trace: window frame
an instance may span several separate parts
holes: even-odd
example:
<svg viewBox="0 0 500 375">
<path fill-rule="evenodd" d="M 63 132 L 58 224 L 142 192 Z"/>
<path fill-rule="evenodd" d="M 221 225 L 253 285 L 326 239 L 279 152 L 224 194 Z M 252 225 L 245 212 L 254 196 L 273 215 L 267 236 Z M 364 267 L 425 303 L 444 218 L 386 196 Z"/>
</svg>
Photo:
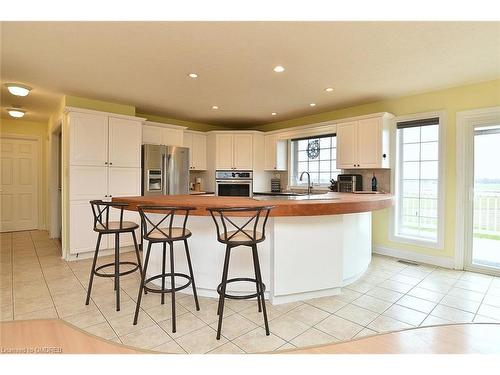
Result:
<svg viewBox="0 0 500 375">
<path fill-rule="evenodd" d="M 298 169 L 298 153 L 294 153 L 292 142 L 305 139 L 311 139 L 329 137 L 337 137 L 336 131 L 328 132 L 329 133 L 309 135 L 299 136 L 292 138 L 288 139 L 289 161 L 289 170 L 288 183 L 290 189 L 303 189 L 307 188 L 307 180 L 302 183 L 295 184 L 295 181 L 293 181 L 294 171 Z M 318 190 L 325 190 L 329 191 L 330 183 L 323 184 L 312 182 L 313 187 Z M 340 169 L 338 173 L 343 173 Z M 338 147 L 336 145 L 335 149 L 336 151 Z M 337 157 L 337 154 L 334 156 Z M 337 160 L 335 157 L 335 161 Z"/>
<path fill-rule="evenodd" d="M 393 242 L 401 243 L 442 250 L 444 249 L 445 224 L 445 188 L 446 180 L 445 176 L 446 154 L 445 111 L 435 111 L 401 116 L 395 117 L 391 129 L 391 153 L 396 156 L 391 160 L 391 183 L 396 201 L 390 212 L 389 240 Z M 435 240 L 416 237 L 405 235 L 398 233 L 399 223 L 401 219 L 401 207 L 402 203 L 400 194 L 402 185 L 402 181 L 400 178 L 400 172 L 402 164 L 402 158 L 400 155 L 400 140 L 397 133 L 397 123 L 414 120 L 420 120 L 435 117 L 439 118 L 438 127 L 438 132 L 439 136 L 438 143 L 438 194 L 437 198 L 438 202 L 437 223 L 437 239 Z"/>
</svg>

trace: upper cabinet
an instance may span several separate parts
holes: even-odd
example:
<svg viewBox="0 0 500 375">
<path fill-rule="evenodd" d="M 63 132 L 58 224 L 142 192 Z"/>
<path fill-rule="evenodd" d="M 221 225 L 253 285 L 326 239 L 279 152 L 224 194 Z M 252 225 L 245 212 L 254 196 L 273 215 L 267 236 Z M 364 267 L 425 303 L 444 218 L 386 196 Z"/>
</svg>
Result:
<svg viewBox="0 0 500 375">
<path fill-rule="evenodd" d="M 277 135 L 271 134 L 264 137 L 264 155 L 265 159 L 264 166 L 265 170 L 272 171 L 287 171 L 287 139 L 279 139 Z"/>
<path fill-rule="evenodd" d="M 216 134 L 216 169 L 253 169 L 253 133 L 233 132 L 235 133 L 224 133 Z"/>
<path fill-rule="evenodd" d="M 175 146 L 183 146 L 184 142 L 184 131 L 186 127 L 179 126 L 153 122 L 148 121 L 143 124 L 142 130 L 142 144 L 159 144 Z"/>
<path fill-rule="evenodd" d="M 141 123 L 132 120 L 109 117 L 109 165 L 116 167 L 141 167 L 141 142 L 142 130 Z"/>
<path fill-rule="evenodd" d="M 204 133 L 192 131 L 185 131 L 184 136 L 184 147 L 188 147 L 190 151 L 190 170 L 207 170 L 207 161 L 206 136 Z"/>
<path fill-rule="evenodd" d="M 70 128 L 69 127 L 70 141 L 70 164 L 74 165 L 101 166 L 105 165 L 108 160 L 108 116 L 74 112 L 69 114 Z"/>
<path fill-rule="evenodd" d="M 358 120 L 344 122 L 337 124 L 337 169 L 369 169 L 390 168 L 389 160 L 390 122 L 393 116 L 387 113 L 383 113 L 367 117 L 363 117 Z"/>
<path fill-rule="evenodd" d="M 141 131 L 141 120 L 139 119 L 109 116 L 105 114 L 80 112 L 70 112 L 68 113 L 69 125 L 69 135 L 70 143 L 69 152 L 71 165 L 102 166 L 111 165 L 117 167 L 140 167 Z"/>
</svg>

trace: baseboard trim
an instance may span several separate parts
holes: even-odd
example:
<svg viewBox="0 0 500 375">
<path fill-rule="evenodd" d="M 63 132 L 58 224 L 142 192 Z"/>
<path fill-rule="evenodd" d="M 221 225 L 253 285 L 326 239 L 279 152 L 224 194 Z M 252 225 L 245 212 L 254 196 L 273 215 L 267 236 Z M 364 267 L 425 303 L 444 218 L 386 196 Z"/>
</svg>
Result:
<svg viewBox="0 0 500 375">
<path fill-rule="evenodd" d="M 381 255 L 389 256 L 405 260 L 408 260 L 437 266 L 452 269 L 455 267 L 455 262 L 453 257 L 446 257 L 429 255 L 412 252 L 403 250 L 380 246 L 373 246 L 373 253 Z"/>
</svg>

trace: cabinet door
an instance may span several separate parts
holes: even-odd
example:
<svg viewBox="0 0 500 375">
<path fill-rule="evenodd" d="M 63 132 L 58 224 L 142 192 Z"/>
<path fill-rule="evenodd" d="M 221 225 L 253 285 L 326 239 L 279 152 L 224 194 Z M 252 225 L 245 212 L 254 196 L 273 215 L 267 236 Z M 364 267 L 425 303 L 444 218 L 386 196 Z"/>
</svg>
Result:
<svg viewBox="0 0 500 375">
<path fill-rule="evenodd" d="M 265 170 L 275 170 L 277 169 L 276 160 L 276 136 L 272 135 L 266 135 L 264 138 L 265 142 L 264 153 L 265 160 L 264 165 Z"/>
<path fill-rule="evenodd" d="M 145 144 L 161 144 L 162 140 L 162 128 L 153 126 L 149 126 L 143 125 L 142 128 L 142 143 Z"/>
<path fill-rule="evenodd" d="M 276 150 L 275 155 L 276 153 L 276 170 L 282 171 L 286 171 L 288 166 L 287 164 L 288 156 L 288 141 L 283 139 L 276 139 L 275 146 Z"/>
<path fill-rule="evenodd" d="M 193 153 L 191 154 L 192 159 L 191 163 L 193 167 L 193 169 L 198 170 L 206 170 L 206 159 L 207 161 L 206 152 L 206 136 L 202 134 L 192 134 L 192 145 Z"/>
<path fill-rule="evenodd" d="M 136 196 L 141 195 L 141 168 L 131 168 L 109 167 L 109 195 L 113 197 L 126 196 Z M 140 217 L 137 212 L 124 210 L 123 219 L 125 221 L 131 221 L 140 225 Z M 120 235 L 120 246 L 133 246 L 133 238 L 131 234 Z M 120 209 L 111 209 L 110 214 L 110 220 L 116 221 L 120 220 Z M 140 227 L 135 231 L 137 240 L 140 241 Z M 109 246 L 113 247 L 115 243 L 110 240 Z"/>
<path fill-rule="evenodd" d="M 193 160 L 194 159 L 193 152 L 193 138 L 194 134 L 188 132 L 184 134 L 183 139 L 183 146 L 189 148 L 189 168 L 190 170 L 194 169 L 194 165 Z"/>
<path fill-rule="evenodd" d="M 353 168 L 357 167 L 356 145 L 357 141 L 356 133 L 357 129 L 357 122 L 341 123 L 337 125 L 337 132 L 336 130 L 337 138 L 337 169 L 346 169 Z"/>
<path fill-rule="evenodd" d="M 79 113 L 71 113 L 69 122 L 70 144 L 70 165 L 104 166 L 108 161 L 108 116 Z"/>
<path fill-rule="evenodd" d="M 233 134 L 216 134 L 216 169 L 233 169 Z"/>
<path fill-rule="evenodd" d="M 104 166 L 70 166 L 69 175 L 69 200 L 82 200 L 103 199 L 108 193 L 108 167 Z"/>
<path fill-rule="evenodd" d="M 109 167 L 108 179 L 109 183 L 108 188 L 108 194 L 113 197 L 128 196 L 136 196 L 141 195 L 141 168 L 133 168 L 113 167 Z"/>
<path fill-rule="evenodd" d="M 70 254 L 76 254 L 85 252 L 94 251 L 97 243 L 97 233 L 93 231 L 93 214 L 89 201 L 72 201 L 70 204 L 69 232 L 70 236 L 69 245 Z M 100 245 L 100 249 L 104 249 L 108 248 L 108 243 L 107 236 L 103 236 Z"/>
<path fill-rule="evenodd" d="M 162 128 L 162 144 L 166 145 L 177 146 L 183 146 L 183 130 L 164 128 Z"/>
<path fill-rule="evenodd" d="M 253 134 L 234 134 L 233 147 L 233 164 L 234 168 L 239 169 L 252 169 L 253 165 Z"/>
<path fill-rule="evenodd" d="M 131 120 L 109 117 L 109 162 L 111 166 L 130 167 L 141 167 L 141 153 L 142 131 L 142 127 L 140 122 Z"/>
<path fill-rule="evenodd" d="M 382 160 L 381 155 L 381 127 L 380 118 L 369 118 L 369 119 L 358 120 L 357 139 L 357 150 L 359 167 L 364 168 L 380 168 Z"/>
</svg>

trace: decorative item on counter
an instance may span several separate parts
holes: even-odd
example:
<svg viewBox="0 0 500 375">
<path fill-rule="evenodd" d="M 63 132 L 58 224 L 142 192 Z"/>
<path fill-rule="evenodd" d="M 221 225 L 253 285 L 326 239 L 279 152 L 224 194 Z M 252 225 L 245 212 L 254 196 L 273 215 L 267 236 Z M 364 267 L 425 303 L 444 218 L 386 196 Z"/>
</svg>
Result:
<svg viewBox="0 0 500 375">
<path fill-rule="evenodd" d="M 329 188 L 332 192 L 333 191 L 337 192 L 338 190 L 337 185 L 337 181 L 333 179 L 331 179 L 330 182 L 331 186 L 330 184 Z"/>
<path fill-rule="evenodd" d="M 271 192 L 281 192 L 281 181 L 279 173 L 272 178 L 271 179 Z"/>
<path fill-rule="evenodd" d="M 195 183 L 194 190 L 197 191 L 201 191 L 201 179 L 202 178 L 198 177 L 195 179 Z"/>
<path fill-rule="evenodd" d="M 371 182 L 372 191 L 377 191 L 377 177 L 376 179 L 374 172 L 373 175 Z"/>
</svg>

